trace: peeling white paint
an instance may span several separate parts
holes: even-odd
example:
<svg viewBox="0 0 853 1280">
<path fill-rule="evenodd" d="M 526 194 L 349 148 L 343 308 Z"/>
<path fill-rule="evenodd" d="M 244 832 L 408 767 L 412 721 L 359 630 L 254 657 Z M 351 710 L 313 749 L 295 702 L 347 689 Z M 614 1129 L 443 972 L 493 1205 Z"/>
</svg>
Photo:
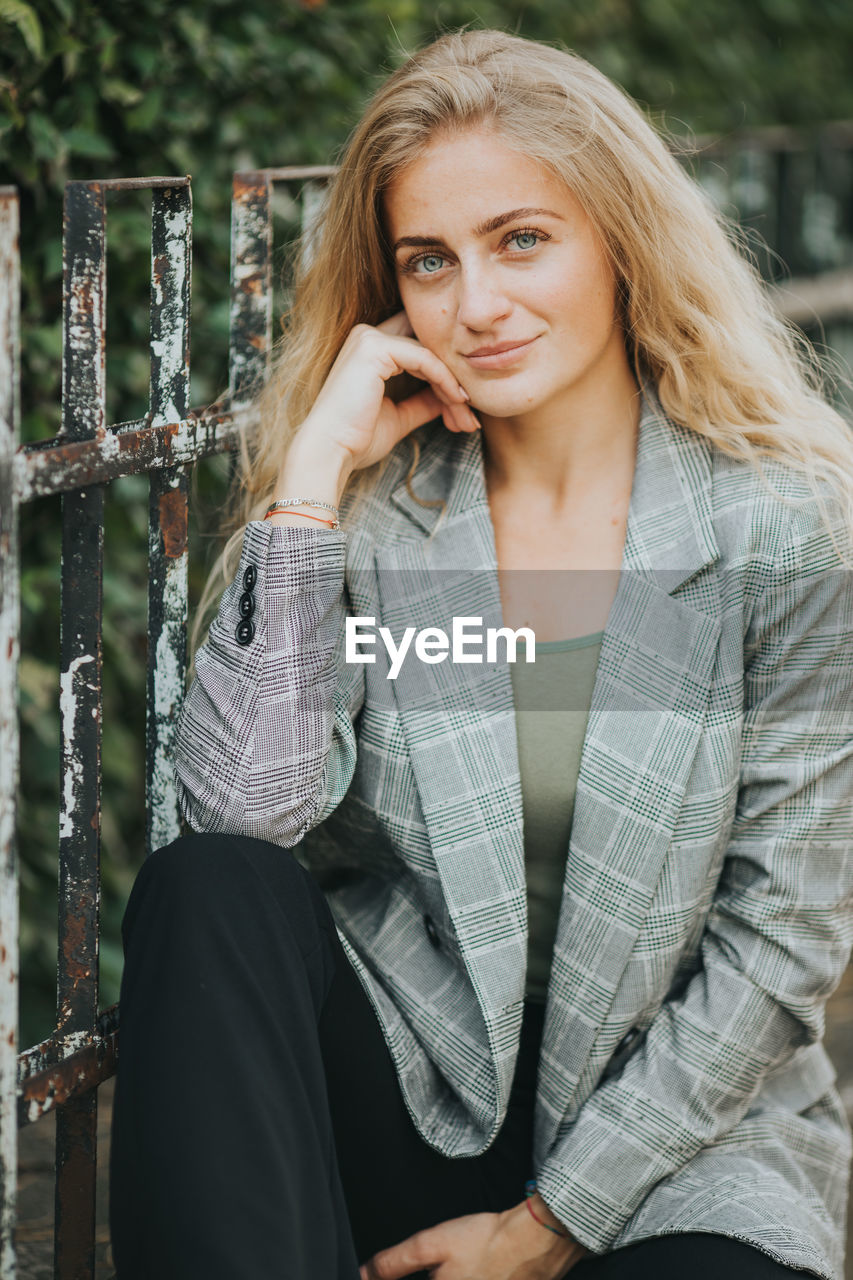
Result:
<svg viewBox="0 0 853 1280">
<path fill-rule="evenodd" d="M 52 1103 L 52 1098 L 48 1097 L 43 1104 L 34 1099 L 29 1102 L 27 1116 L 29 1123 L 33 1123 L 38 1120 L 40 1116 L 50 1110 Z"/>
<path fill-rule="evenodd" d="M 151 828 L 152 850 L 168 844 L 180 834 L 180 828 L 173 769 L 173 750 L 178 716 L 184 689 L 184 668 L 180 658 L 187 605 L 187 556 L 185 552 L 181 557 L 167 562 L 162 600 L 163 626 L 156 643 L 152 714 L 155 721 L 155 748 L 151 772 L 151 788 L 148 800 L 151 810 Z"/>
<path fill-rule="evenodd" d="M 94 656 L 86 654 L 73 659 L 67 671 L 60 672 L 60 695 L 59 702 L 61 723 L 65 741 L 70 746 L 74 743 L 77 699 L 74 687 L 74 677 L 83 665 L 95 661 Z M 63 778 L 63 787 L 59 820 L 59 839 L 71 837 L 74 829 L 73 818 L 76 803 L 76 790 L 83 782 L 83 762 L 71 753 Z"/>
<path fill-rule="evenodd" d="M 161 310 L 156 325 L 161 336 L 152 340 L 150 346 L 152 359 L 156 364 L 157 388 L 162 396 L 168 396 L 176 379 L 187 380 L 186 305 L 189 294 L 191 213 L 189 208 L 162 213 L 164 240 L 160 257 L 165 259 L 165 267 L 152 264 L 153 298 L 155 306 Z M 155 416 L 157 423 L 178 421 L 181 417 L 181 412 L 170 397 Z"/>
<path fill-rule="evenodd" d="M 102 447 L 100 451 L 102 457 L 106 460 L 112 459 L 118 456 L 120 452 L 120 446 L 118 436 L 112 431 L 107 431 L 102 438 Z"/>
</svg>

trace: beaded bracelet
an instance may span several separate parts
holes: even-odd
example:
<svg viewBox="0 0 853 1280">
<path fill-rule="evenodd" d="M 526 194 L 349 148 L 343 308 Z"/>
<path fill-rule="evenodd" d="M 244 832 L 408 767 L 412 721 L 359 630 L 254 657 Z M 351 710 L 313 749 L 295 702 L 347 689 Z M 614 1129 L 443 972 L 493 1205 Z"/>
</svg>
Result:
<svg viewBox="0 0 853 1280">
<path fill-rule="evenodd" d="M 300 497 L 291 497 L 277 500 L 270 504 L 267 510 L 268 515 L 280 510 L 284 510 L 298 506 L 307 506 L 329 510 L 337 520 L 339 516 L 339 511 L 337 507 L 324 501 Z"/>
<path fill-rule="evenodd" d="M 340 530 L 339 511 L 337 507 L 327 502 L 308 498 L 295 497 L 277 500 L 270 504 L 264 516 L 264 520 L 277 513 L 281 512 L 301 516 L 324 524 L 332 530 Z M 325 510 L 331 512 L 333 518 L 329 520 L 292 509 L 300 506 L 308 506 Z"/>
<path fill-rule="evenodd" d="M 564 1238 L 568 1237 L 569 1232 L 557 1228 L 552 1226 L 539 1217 L 535 1212 L 530 1202 L 531 1197 L 536 1193 L 537 1187 L 537 1183 L 536 1179 L 531 1179 L 525 1184 L 526 1205 L 531 1215 L 535 1221 L 553 1233 Z"/>
</svg>

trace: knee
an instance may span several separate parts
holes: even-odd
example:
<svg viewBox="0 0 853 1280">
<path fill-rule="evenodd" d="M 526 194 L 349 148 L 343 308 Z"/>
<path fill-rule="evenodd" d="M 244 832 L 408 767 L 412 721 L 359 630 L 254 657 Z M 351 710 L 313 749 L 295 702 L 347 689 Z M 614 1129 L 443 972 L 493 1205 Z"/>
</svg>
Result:
<svg viewBox="0 0 853 1280">
<path fill-rule="evenodd" d="M 125 926 L 147 907 L 162 912 L 166 906 L 174 919 L 189 915 L 196 922 L 207 915 L 214 917 L 224 909 L 256 898 L 256 894 L 266 894 L 280 902 L 307 905 L 307 897 L 315 900 L 315 909 L 328 910 L 322 893 L 289 849 L 250 837 L 232 834 L 192 832 L 155 851 L 147 858 L 136 877 L 125 917 Z"/>
<path fill-rule="evenodd" d="M 156 885 L 174 897 L 188 893 L 196 905 L 208 890 L 218 895 L 228 891 L 230 881 L 239 884 L 245 881 L 249 864 L 263 873 L 265 867 L 271 868 L 276 877 L 297 875 L 301 870 L 290 849 L 242 835 L 223 833 L 189 832 L 155 851 L 146 859 L 137 876 L 137 883 L 142 887 Z"/>
</svg>

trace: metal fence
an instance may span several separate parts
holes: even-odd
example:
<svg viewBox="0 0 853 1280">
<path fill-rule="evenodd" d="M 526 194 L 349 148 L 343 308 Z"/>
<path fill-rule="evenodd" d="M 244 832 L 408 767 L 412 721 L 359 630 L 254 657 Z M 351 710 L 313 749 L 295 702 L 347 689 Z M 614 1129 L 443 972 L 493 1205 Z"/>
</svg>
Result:
<svg viewBox="0 0 853 1280">
<path fill-rule="evenodd" d="M 147 850 L 174 839 L 180 823 L 169 761 L 186 666 L 188 468 L 201 458 L 229 449 L 249 419 L 253 394 L 266 375 L 272 338 L 272 191 L 277 182 L 306 184 L 302 224 L 314 217 L 318 187 L 334 172 L 329 168 L 292 168 L 238 173 L 233 188 L 229 397 L 199 413 L 189 410 L 189 317 L 191 258 L 191 181 L 184 177 L 69 183 L 64 214 L 64 316 L 62 428 L 57 439 L 23 447 L 18 444 L 18 208 L 15 190 L 0 187 L 0 923 L 0 1280 L 14 1280 L 16 1128 L 57 1109 L 55 1273 L 59 1280 L 86 1280 L 94 1274 L 97 1088 L 116 1069 L 118 1008 L 99 1009 L 98 990 L 103 523 L 105 487 L 120 476 L 150 474 L 146 772 Z M 17 1053 L 17 882 L 15 812 L 19 753 L 16 690 L 20 616 L 18 518 L 21 505 L 43 495 L 62 493 L 61 648 L 61 809 L 59 823 L 59 931 L 56 1028 L 45 1042 Z M 830 318 L 853 319 L 853 126 L 836 126 L 831 138 L 838 163 L 827 165 L 825 137 L 806 145 L 800 135 L 764 135 L 739 143 L 701 145 L 692 167 L 722 205 L 738 203 L 742 214 L 799 271 L 821 277 L 804 281 L 784 308 L 794 315 L 809 287 L 820 319 L 820 288 L 834 280 Z M 151 190 L 150 410 L 139 421 L 110 425 L 105 420 L 105 336 L 107 200 L 109 193 L 128 189 Z M 807 175 L 831 177 L 809 193 Z M 807 221 L 817 215 L 820 234 Z M 772 257 L 764 262 L 772 279 Z"/>
<path fill-rule="evenodd" d="M 81 1280 L 94 1274 L 97 1086 L 115 1072 L 119 1009 L 99 1010 L 98 983 L 102 672 L 102 596 L 105 486 L 122 475 L 150 474 L 146 765 L 147 852 L 169 842 L 180 832 L 170 756 L 186 668 L 188 468 L 201 458 L 229 449 L 249 419 L 251 398 L 267 372 L 272 336 L 272 190 L 278 182 L 322 183 L 333 170 L 318 166 L 237 173 L 233 185 L 229 398 L 197 414 L 189 410 L 189 329 L 192 219 L 189 177 L 69 183 L 64 207 L 62 427 L 56 440 L 19 447 L 18 325 L 19 319 L 18 202 L 14 189 L 0 188 L 0 473 L 0 981 L 0 1181 L 3 1185 L 0 1278 L 13 1280 L 17 1126 L 29 1124 L 56 1107 L 55 1275 L 60 1280 Z M 56 1028 L 45 1042 L 17 1054 L 18 908 L 15 815 L 19 752 L 16 683 L 20 621 L 18 520 L 21 503 L 62 493 L 60 714 L 59 919 Z M 109 192 L 151 190 L 150 396 L 148 413 L 139 421 L 108 426 L 105 419 L 106 226 Z"/>
<path fill-rule="evenodd" d="M 763 276 L 775 289 L 780 307 L 787 316 L 819 340 L 836 325 L 849 326 L 853 316 L 853 121 L 840 121 L 809 131 L 783 127 L 765 128 L 720 139 L 698 138 L 685 149 L 689 166 L 715 203 L 739 223 L 747 247 L 752 251 Z"/>
</svg>

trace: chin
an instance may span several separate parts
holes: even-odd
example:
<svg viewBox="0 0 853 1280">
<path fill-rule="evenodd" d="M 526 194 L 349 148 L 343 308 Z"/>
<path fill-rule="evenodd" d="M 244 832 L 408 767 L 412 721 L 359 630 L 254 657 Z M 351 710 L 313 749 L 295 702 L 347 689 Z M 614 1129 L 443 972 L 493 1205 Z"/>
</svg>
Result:
<svg viewBox="0 0 853 1280">
<path fill-rule="evenodd" d="M 501 391 L 498 386 L 479 395 L 476 388 L 469 388 L 471 408 L 493 418 L 512 418 L 535 412 L 543 402 L 543 397 L 519 393 L 514 394 Z"/>
</svg>

